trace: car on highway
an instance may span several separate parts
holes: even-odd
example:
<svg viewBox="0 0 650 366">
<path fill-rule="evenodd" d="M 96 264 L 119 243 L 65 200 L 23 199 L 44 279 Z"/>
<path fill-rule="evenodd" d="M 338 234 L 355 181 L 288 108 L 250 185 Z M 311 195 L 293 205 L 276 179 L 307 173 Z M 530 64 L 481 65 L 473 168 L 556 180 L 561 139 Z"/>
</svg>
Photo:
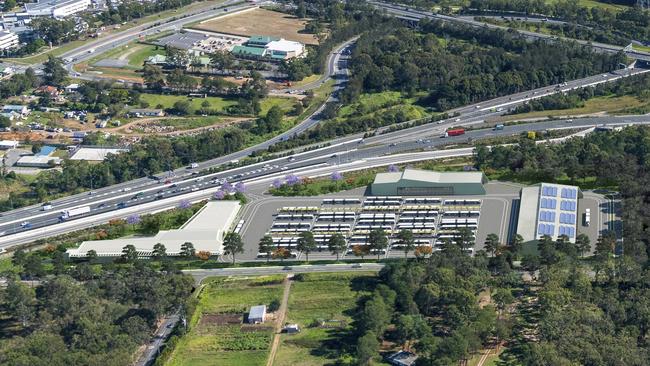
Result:
<svg viewBox="0 0 650 366">
<path fill-rule="evenodd" d="M 53 207 L 54 206 L 50 203 L 44 203 L 41 208 L 42 211 L 47 211 L 52 209 Z"/>
<path fill-rule="evenodd" d="M 126 202 L 121 202 L 117 204 L 117 208 L 119 209 L 127 207 L 127 206 Z"/>
<path fill-rule="evenodd" d="M 27 229 L 31 227 L 31 223 L 28 221 L 25 221 L 21 222 L 20 226 L 23 228 Z"/>
<path fill-rule="evenodd" d="M 105 208 L 106 206 L 106 204 L 104 203 L 100 203 L 96 208 L 98 209 Z"/>
<path fill-rule="evenodd" d="M 121 192 L 126 192 L 131 191 L 131 188 L 130 187 L 126 187 L 122 189 Z"/>
<path fill-rule="evenodd" d="M 192 187 L 191 190 L 193 192 L 197 191 L 200 189 L 197 187 Z"/>
</svg>

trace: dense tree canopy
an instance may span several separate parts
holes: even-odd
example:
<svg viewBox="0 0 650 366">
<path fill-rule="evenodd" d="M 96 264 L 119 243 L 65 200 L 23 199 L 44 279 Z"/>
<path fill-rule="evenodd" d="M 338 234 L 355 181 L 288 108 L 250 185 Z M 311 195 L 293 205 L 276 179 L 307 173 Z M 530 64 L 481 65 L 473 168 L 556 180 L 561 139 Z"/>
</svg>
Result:
<svg viewBox="0 0 650 366">
<path fill-rule="evenodd" d="M 141 264 L 110 271 L 96 273 L 83 280 L 74 273 L 75 279 L 67 275 L 60 275 L 44 281 L 35 290 L 11 278 L 7 289 L 3 291 L 3 303 L 9 314 L 22 322 L 25 328 L 24 335 L 15 337 L 3 344 L 3 351 L 0 355 L 0 364 L 21 366 L 34 365 L 125 365 L 131 363 L 134 350 L 149 337 L 159 316 L 176 311 L 187 299 L 193 285 L 192 278 L 177 274 L 163 274 Z"/>
</svg>

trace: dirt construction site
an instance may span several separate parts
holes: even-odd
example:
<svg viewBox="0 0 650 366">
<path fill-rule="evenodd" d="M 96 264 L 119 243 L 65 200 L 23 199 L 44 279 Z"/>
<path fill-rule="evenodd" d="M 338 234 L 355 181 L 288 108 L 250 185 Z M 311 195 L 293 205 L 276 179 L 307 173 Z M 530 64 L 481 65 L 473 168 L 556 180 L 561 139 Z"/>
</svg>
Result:
<svg viewBox="0 0 650 366">
<path fill-rule="evenodd" d="M 224 16 L 204 21 L 190 28 L 198 30 L 249 37 L 255 35 L 273 36 L 310 45 L 317 45 L 318 41 L 314 34 L 303 33 L 306 25 L 307 21 L 283 13 L 257 8 L 246 10 L 228 16 Z"/>
</svg>

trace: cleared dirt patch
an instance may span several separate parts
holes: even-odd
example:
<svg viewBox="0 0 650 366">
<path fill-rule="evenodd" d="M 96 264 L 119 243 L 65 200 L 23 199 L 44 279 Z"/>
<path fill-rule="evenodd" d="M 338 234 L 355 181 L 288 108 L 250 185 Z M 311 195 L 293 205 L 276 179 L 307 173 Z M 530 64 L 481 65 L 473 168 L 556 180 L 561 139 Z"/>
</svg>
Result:
<svg viewBox="0 0 650 366">
<path fill-rule="evenodd" d="M 246 11 L 230 16 L 220 17 L 202 22 L 191 28 L 202 30 L 249 37 L 255 35 L 263 35 L 280 37 L 288 40 L 300 42 L 306 44 L 315 45 L 319 44 L 316 38 L 313 34 L 304 33 L 306 21 L 287 14 L 258 8 L 252 10 Z"/>
<path fill-rule="evenodd" d="M 206 314 L 201 317 L 199 326 L 219 325 L 217 326 L 226 325 L 241 324 L 243 316 L 240 314 Z"/>
</svg>

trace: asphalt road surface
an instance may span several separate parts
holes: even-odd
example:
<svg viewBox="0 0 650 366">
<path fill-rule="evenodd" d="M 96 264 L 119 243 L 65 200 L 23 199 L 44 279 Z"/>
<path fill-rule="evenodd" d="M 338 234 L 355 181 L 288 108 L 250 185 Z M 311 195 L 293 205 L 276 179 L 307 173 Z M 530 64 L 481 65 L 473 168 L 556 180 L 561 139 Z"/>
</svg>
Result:
<svg viewBox="0 0 650 366">
<path fill-rule="evenodd" d="M 502 130 L 485 129 L 470 131 L 461 136 L 441 138 L 439 134 L 427 139 L 423 133 L 421 138 L 386 144 L 378 141 L 398 141 L 399 131 L 362 140 L 356 139 L 341 144 L 299 154 L 289 158 L 279 158 L 275 160 L 213 174 L 205 177 L 191 176 L 172 184 L 158 183 L 138 191 L 108 192 L 97 195 L 76 196 L 80 201 L 72 201 L 61 206 L 57 203 L 53 210 L 43 211 L 36 207 L 22 209 L 4 216 L 0 225 L 5 236 L 0 237 L 0 249 L 58 234 L 96 225 L 112 218 L 125 217 L 129 214 L 155 212 L 178 205 L 182 200 L 195 201 L 209 197 L 221 187 L 219 180 L 226 179 L 233 184 L 241 180 L 248 185 L 268 185 L 276 178 L 283 178 L 289 171 L 298 175 L 325 175 L 334 171 L 357 170 L 377 166 L 446 157 L 472 155 L 473 148 L 438 150 L 445 144 L 464 144 L 470 139 L 474 141 L 489 137 L 515 135 L 527 131 L 540 131 L 548 129 L 589 127 L 600 125 L 618 125 L 650 123 L 650 116 L 628 116 L 623 117 L 589 118 L 577 119 L 569 123 L 561 120 L 508 126 Z M 88 205 L 92 213 L 60 223 L 61 209 L 68 207 L 78 207 Z M 419 150 L 424 153 L 397 154 L 398 153 Z M 30 228 L 23 227 L 22 222 L 30 222 Z M 120 203 L 125 203 L 126 207 L 120 208 Z M 163 199 L 158 198 L 159 193 L 163 195 Z M 443 125 L 433 125 L 442 129 Z"/>
<path fill-rule="evenodd" d="M 241 267 L 217 269 L 206 269 L 186 270 L 182 273 L 193 275 L 197 283 L 201 283 L 206 277 L 223 276 L 244 276 L 299 273 L 332 272 L 350 272 L 379 271 L 385 266 L 380 263 L 364 263 L 362 264 L 325 264 L 321 265 L 277 266 L 255 267 Z"/>
<path fill-rule="evenodd" d="M 185 197 L 191 198 L 206 192 L 214 192 L 225 179 L 232 184 L 239 181 L 251 181 L 272 175 L 320 164 L 330 165 L 420 149 L 433 149 L 442 145 L 466 142 L 468 138 L 477 139 L 532 130 L 536 131 L 566 126 L 566 122 L 558 121 L 513 126 L 500 131 L 481 130 L 468 133 L 464 136 L 445 139 L 438 139 L 450 126 L 466 126 L 479 123 L 488 117 L 502 114 L 503 110 L 549 94 L 609 81 L 647 71 L 642 69 L 627 69 L 568 82 L 560 87 L 554 86 L 497 98 L 451 111 L 458 115 L 447 120 L 380 135 L 362 140 L 360 134 L 332 141 L 331 147 L 298 154 L 291 158 L 283 158 L 230 170 L 204 177 L 197 176 L 201 169 L 217 166 L 248 155 L 253 151 L 264 148 L 294 133 L 305 130 L 319 122 L 314 114 L 292 130 L 260 145 L 226 156 L 201 163 L 197 169 L 178 169 L 170 177 L 162 176 L 158 180 L 144 178 L 96 190 L 89 193 L 70 196 L 52 202 L 53 210 L 43 211 L 40 205 L 31 206 L 4 213 L 0 223 L 0 247 L 8 247 L 28 240 L 29 235 L 22 235 L 20 241 L 11 235 L 41 228 L 40 232 L 34 234 L 35 239 L 81 226 L 67 225 L 65 230 L 58 225 L 47 231 L 42 229 L 59 223 L 62 210 L 86 206 L 90 207 L 90 215 L 123 217 L 128 213 L 143 212 L 132 208 L 137 206 L 161 200 L 161 205 L 166 202 L 176 203 Z M 576 126 L 585 126 L 598 124 L 647 123 L 648 117 L 615 117 L 582 119 L 572 122 Z M 337 48 L 330 57 L 335 59 L 351 46 L 353 39 Z M 82 220 L 71 219 L 87 226 L 97 220 L 90 220 L 87 214 Z M 331 73 L 336 74 L 341 70 L 335 66 L 339 63 L 334 61 Z M 153 205 L 146 210 L 163 208 L 158 205 Z"/>
</svg>

